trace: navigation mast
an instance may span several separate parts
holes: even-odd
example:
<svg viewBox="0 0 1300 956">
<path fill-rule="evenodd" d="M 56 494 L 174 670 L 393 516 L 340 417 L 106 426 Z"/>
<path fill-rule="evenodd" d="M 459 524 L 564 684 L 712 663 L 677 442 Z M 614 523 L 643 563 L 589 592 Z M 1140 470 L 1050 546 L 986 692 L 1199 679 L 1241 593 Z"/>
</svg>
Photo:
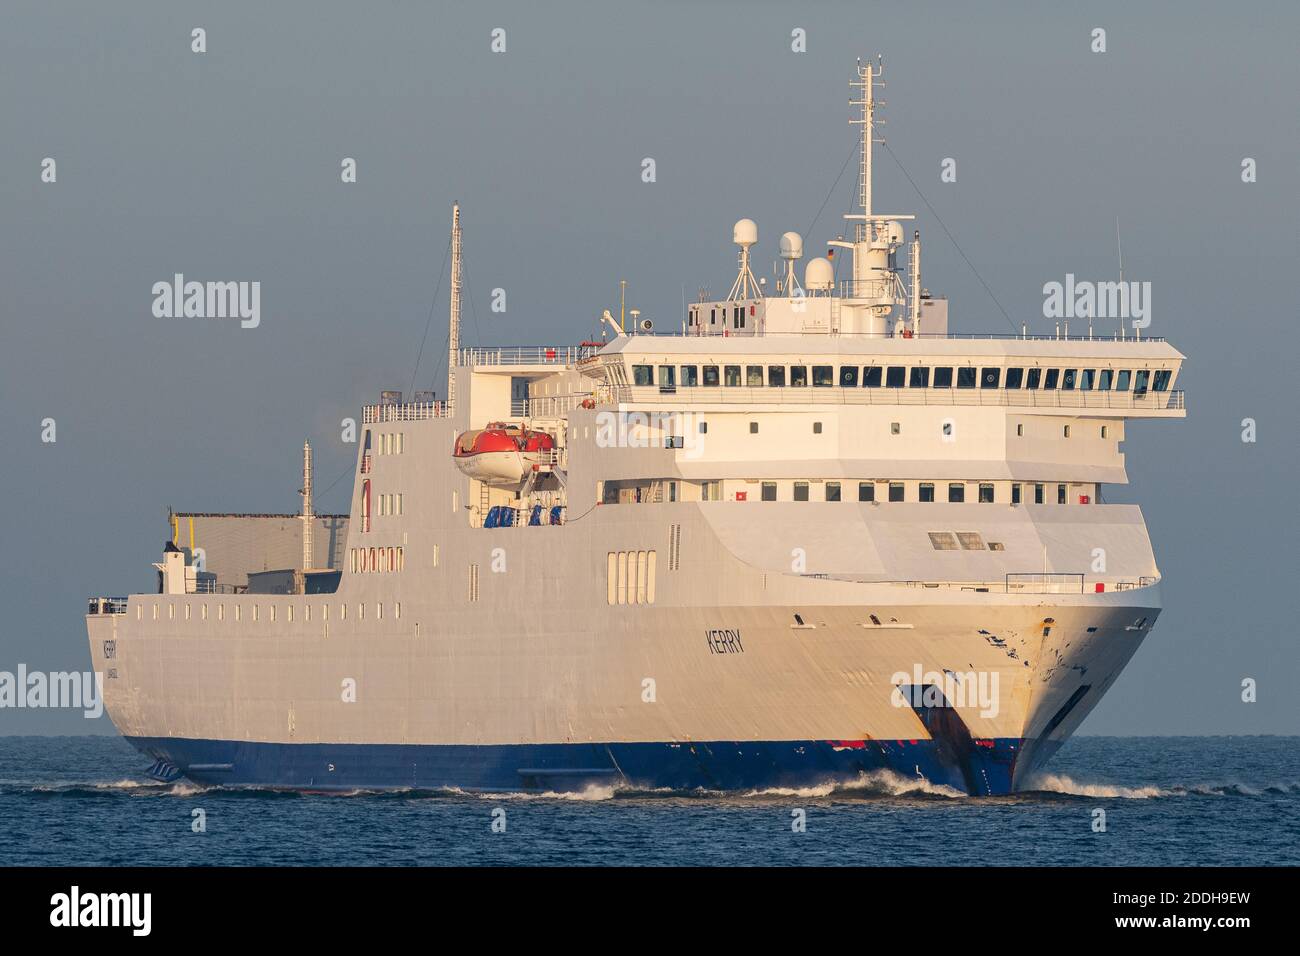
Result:
<svg viewBox="0 0 1300 956">
<path fill-rule="evenodd" d="M 459 202 L 453 205 L 453 219 L 451 239 L 452 251 L 450 290 L 449 345 L 447 399 L 447 407 L 448 415 L 454 413 L 456 368 L 458 363 L 462 273 L 461 265 L 462 261 L 460 214 Z"/>
</svg>

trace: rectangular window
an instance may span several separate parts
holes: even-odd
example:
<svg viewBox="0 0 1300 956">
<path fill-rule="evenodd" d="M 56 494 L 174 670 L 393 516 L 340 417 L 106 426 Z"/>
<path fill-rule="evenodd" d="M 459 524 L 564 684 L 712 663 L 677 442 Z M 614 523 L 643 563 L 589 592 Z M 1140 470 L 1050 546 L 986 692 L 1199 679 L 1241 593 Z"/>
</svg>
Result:
<svg viewBox="0 0 1300 956">
<path fill-rule="evenodd" d="M 1021 388 L 1023 382 L 1024 372 L 1024 368 L 1008 368 L 1006 371 L 1005 388 L 1010 389 L 1017 389 Z"/>
<path fill-rule="evenodd" d="M 833 366 L 825 365 L 816 365 L 812 367 L 814 387 L 832 387 L 835 383 Z"/>
<path fill-rule="evenodd" d="M 1074 390 L 1077 378 L 1077 370 L 1073 369 L 1065 369 L 1062 374 L 1061 385 L 1061 390 Z"/>
<path fill-rule="evenodd" d="M 933 386 L 936 388 L 951 388 L 953 384 L 953 371 L 952 367 L 939 367 L 934 369 L 934 377 Z"/>
<path fill-rule="evenodd" d="M 801 501 L 805 502 L 809 500 L 809 486 L 808 482 L 794 482 L 793 497 L 795 501 Z"/>
<path fill-rule="evenodd" d="M 764 371 L 762 366 L 758 365 L 751 365 L 746 367 L 746 385 L 751 388 L 756 387 L 762 387 L 764 384 Z"/>
<path fill-rule="evenodd" d="M 906 371 L 905 367 L 899 366 L 889 366 L 886 372 L 886 387 L 891 388 L 904 388 Z"/>
<path fill-rule="evenodd" d="M 869 366 L 863 368 L 863 376 L 862 381 L 863 387 L 869 387 L 871 388 L 880 387 L 882 379 L 882 369 L 878 366 Z"/>
<path fill-rule="evenodd" d="M 977 377 L 976 368 L 969 366 L 957 368 L 957 388 L 961 389 L 970 388 L 975 388 Z"/>
<path fill-rule="evenodd" d="M 1157 370 L 1154 375 L 1153 390 L 1159 392 L 1167 391 L 1171 380 L 1172 370 Z"/>
<path fill-rule="evenodd" d="M 927 388 L 929 385 L 930 368 L 923 366 L 916 366 L 911 368 L 909 376 L 909 387 L 914 388 Z"/>
<path fill-rule="evenodd" d="M 928 535 L 933 548 L 940 551 L 953 551 L 958 550 L 958 543 L 955 535 L 950 532 L 929 532 Z"/>
<path fill-rule="evenodd" d="M 964 503 L 965 487 L 964 483 L 955 482 L 948 485 L 948 501 L 951 503 Z"/>
<path fill-rule="evenodd" d="M 720 381 L 719 376 L 719 367 L 716 365 L 705 365 L 703 368 L 703 387 L 717 387 Z"/>
<path fill-rule="evenodd" d="M 1096 381 L 1097 374 L 1095 369 L 1082 369 L 1079 383 L 1079 389 L 1085 391 L 1090 391 L 1094 389 Z"/>
<path fill-rule="evenodd" d="M 1026 386 L 1027 389 L 1039 389 L 1041 382 L 1042 369 L 1037 368 L 1032 368 L 1028 370 Z"/>
<path fill-rule="evenodd" d="M 1139 396 L 1147 394 L 1150 373 L 1146 370 L 1140 370 L 1136 372 L 1134 391 L 1135 395 Z"/>
<path fill-rule="evenodd" d="M 849 387 L 856 388 L 858 384 L 859 370 L 858 366 L 841 366 L 839 372 L 839 383 L 841 387 Z"/>
<path fill-rule="evenodd" d="M 1018 483 L 1013 483 L 1011 487 L 1011 503 L 1017 505 L 1021 503 L 1021 485 Z"/>
<path fill-rule="evenodd" d="M 1068 487 L 1064 484 L 1058 484 L 1057 489 L 1057 504 L 1066 504 L 1067 502 Z"/>
<path fill-rule="evenodd" d="M 1100 370 L 1098 385 L 1097 386 L 1098 390 L 1108 391 L 1111 390 L 1113 381 L 1113 371 L 1109 368 Z"/>
<path fill-rule="evenodd" d="M 1044 378 L 1043 388 L 1046 390 L 1053 390 L 1057 388 L 1060 375 L 1060 369 L 1048 369 Z"/>
<path fill-rule="evenodd" d="M 635 386 L 648 386 L 653 384 L 653 368 L 649 365 L 633 365 L 633 380 Z"/>
<path fill-rule="evenodd" d="M 1001 369 L 994 367 L 984 367 L 981 373 L 980 388 L 998 388 L 1001 380 Z"/>
<path fill-rule="evenodd" d="M 979 503 L 994 503 L 994 485 L 991 483 L 980 483 L 978 489 Z"/>
<path fill-rule="evenodd" d="M 934 502 L 935 498 L 935 487 L 933 483 L 920 483 L 919 490 L 918 500 L 922 502 Z"/>
<path fill-rule="evenodd" d="M 795 365 L 790 367 L 790 387 L 808 387 L 807 367 L 800 365 Z"/>
<path fill-rule="evenodd" d="M 763 482 L 761 486 L 761 500 L 766 502 L 768 501 L 777 501 L 777 486 L 775 482 Z"/>
<path fill-rule="evenodd" d="M 825 485 L 825 500 L 828 502 L 837 502 L 841 501 L 841 484 L 838 482 L 827 482 Z"/>
<path fill-rule="evenodd" d="M 675 366 L 669 365 L 660 365 L 658 370 L 659 382 L 660 387 L 676 387 L 676 370 Z"/>
<path fill-rule="evenodd" d="M 683 387 L 698 387 L 698 367 L 693 365 L 684 365 L 680 367 L 680 380 Z"/>
<path fill-rule="evenodd" d="M 891 502 L 900 502 L 904 501 L 904 484 L 901 482 L 891 482 L 888 487 L 888 500 Z"/>
<path fill-rule="evenodd" d="M 1103 439 L 1107 438 L 1108 434 L 1108 426 L 1102 425 L 1100 431 L 1100 435 Z"/>
<path fill-rule="evenodd" d="M 741 373 L 740 366 L 736 365 L 728 365 L 724 367 L 724 384 L 728 387 L 738 387 L 741 383 Z"/>
<path fill-rule="evenodd" d="M 768 387 L 784 387 L 786 383 L 786 375 L 784 366 L 774 365 L 768 367 Z"/>
<path fill-rule="evenodd" d="M 1040 483 L 1034 485 L 1034 503 L 1040 505 L 1044 503 L 1044 485 Z"/>
<path fill-rule="evenodd" d="M 870 502 L 874 501 L 874 482 L 860 482 L 858 486 L 858 500 L 861 502 Z"/>
<path fill-rule="evenodd" d="M 1126 392 L 1130 390 L 1131 386 L 1131 370 L 1121 370 L 1117 372 L 1117 378 L 1114 390 Z"/>
</svg>

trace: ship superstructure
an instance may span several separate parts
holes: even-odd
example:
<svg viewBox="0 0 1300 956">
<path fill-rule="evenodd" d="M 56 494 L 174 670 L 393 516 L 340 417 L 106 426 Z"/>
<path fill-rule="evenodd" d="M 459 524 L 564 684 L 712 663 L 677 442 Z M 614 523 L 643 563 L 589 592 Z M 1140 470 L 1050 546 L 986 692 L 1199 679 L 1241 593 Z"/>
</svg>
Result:
<svg viewBox="0 0 1300 956">
<path fill-rule="evenodd" d="M 878 64 L 857 67 L 862 145 L 859 197 L 847 237 L 829 243 L 852 260 L 841 279 L 831 258 L 803 259 L 803 237 L 787 232 L 777 246 L 785 267 L 771 295 L 750 265 L 759 230 L 748 218 L 734 226 L 740 269 L 727 297 L 690 303 L 680 330 L 668 335 L 625 313 L 603 315 L 609 339 L 568 347 L 460 348 L 460 208 L 453 212 L 450 375 L 445 400 L 391 393 L 364 409 L 341 573 L 288 575 L 290 593 L 258 593 L 258 574 L 233 587 L 193 571 L 195 557 L 178 532 L 160 564 L 160 592 L 92 600 L 87 628 L 111 718 L 164 778 L 324 790 L 403 787 L 560 790 L 596 784 L 721 789 L 805 784 L 886 769 L 985 795 L 1022 787 L 1084 719 L 1146 636 L 1160 611 L 1159 574 L 1140 509 L 1104 501 L 1106 487 L 1127 482 L 1122 444 L 1128 419 L 1184 417 L 1179 352 L 1160 339 L 1117 336 L 956 335 L 948 331 L 947 302 L 921 286 L 919 233 L 906 234 L 909 216 L 874 214 L 871 188 Z M 304 483 L 303 528 L 313 527 L 309 466 Z"/>
</svg>

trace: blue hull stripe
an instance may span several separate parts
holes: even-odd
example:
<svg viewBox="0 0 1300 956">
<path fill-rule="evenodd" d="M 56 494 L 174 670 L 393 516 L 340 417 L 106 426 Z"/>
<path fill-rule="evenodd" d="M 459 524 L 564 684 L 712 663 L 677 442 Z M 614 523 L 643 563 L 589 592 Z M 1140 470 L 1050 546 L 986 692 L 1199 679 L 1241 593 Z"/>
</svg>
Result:
<svg viewBox="0 0 1300 956">
<path fill-rule="evenodd" d="M 1003 794 L 1012 791 L 1016 769 L 1024 750 L 1038 750 L 1043 756 L 1055 747 L 1036 748 L 1017 738 L 982 740 L 959 750 L 936 740 L 464 745 L 340 744 L 293 744 L 178 738 L 126 738 L 171 775 L 176 771 L 200 784 L 266 787 L 323 791 L 408 788 L 419 789 L 459 788 L 468 791 L 567 791 L 614 783 L 648 789 L 743 791 L 776 787 L 805 787 L 883 769 L 978 795 Z"/>
</svg>

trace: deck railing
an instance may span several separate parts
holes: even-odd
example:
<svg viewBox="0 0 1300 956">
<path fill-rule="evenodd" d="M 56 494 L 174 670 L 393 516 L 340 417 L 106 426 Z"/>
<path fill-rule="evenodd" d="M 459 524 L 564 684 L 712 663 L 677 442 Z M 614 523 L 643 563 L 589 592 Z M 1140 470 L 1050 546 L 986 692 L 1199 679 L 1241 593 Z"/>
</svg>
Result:
<svg viewBox="0 0 1300 956">
<path fill-rule="evenodd" d="M 459 351 L 458 365 L 464 367 L 527 365 L 543 365 L 570 366 L 588 357 L 598 350 L 599 346 L 572 345 L 568 346 L 522 346 L 465 348 Z"/>
<path fill-rule="evenodd" d="M 404 421 L 412 421 L 448 417 L 449 410 L 446 402 L 436 401 L 434 402 L 420 402 L 367 405 L 363 407 L 363 423 L 368 424 Z"/>
</svg>

